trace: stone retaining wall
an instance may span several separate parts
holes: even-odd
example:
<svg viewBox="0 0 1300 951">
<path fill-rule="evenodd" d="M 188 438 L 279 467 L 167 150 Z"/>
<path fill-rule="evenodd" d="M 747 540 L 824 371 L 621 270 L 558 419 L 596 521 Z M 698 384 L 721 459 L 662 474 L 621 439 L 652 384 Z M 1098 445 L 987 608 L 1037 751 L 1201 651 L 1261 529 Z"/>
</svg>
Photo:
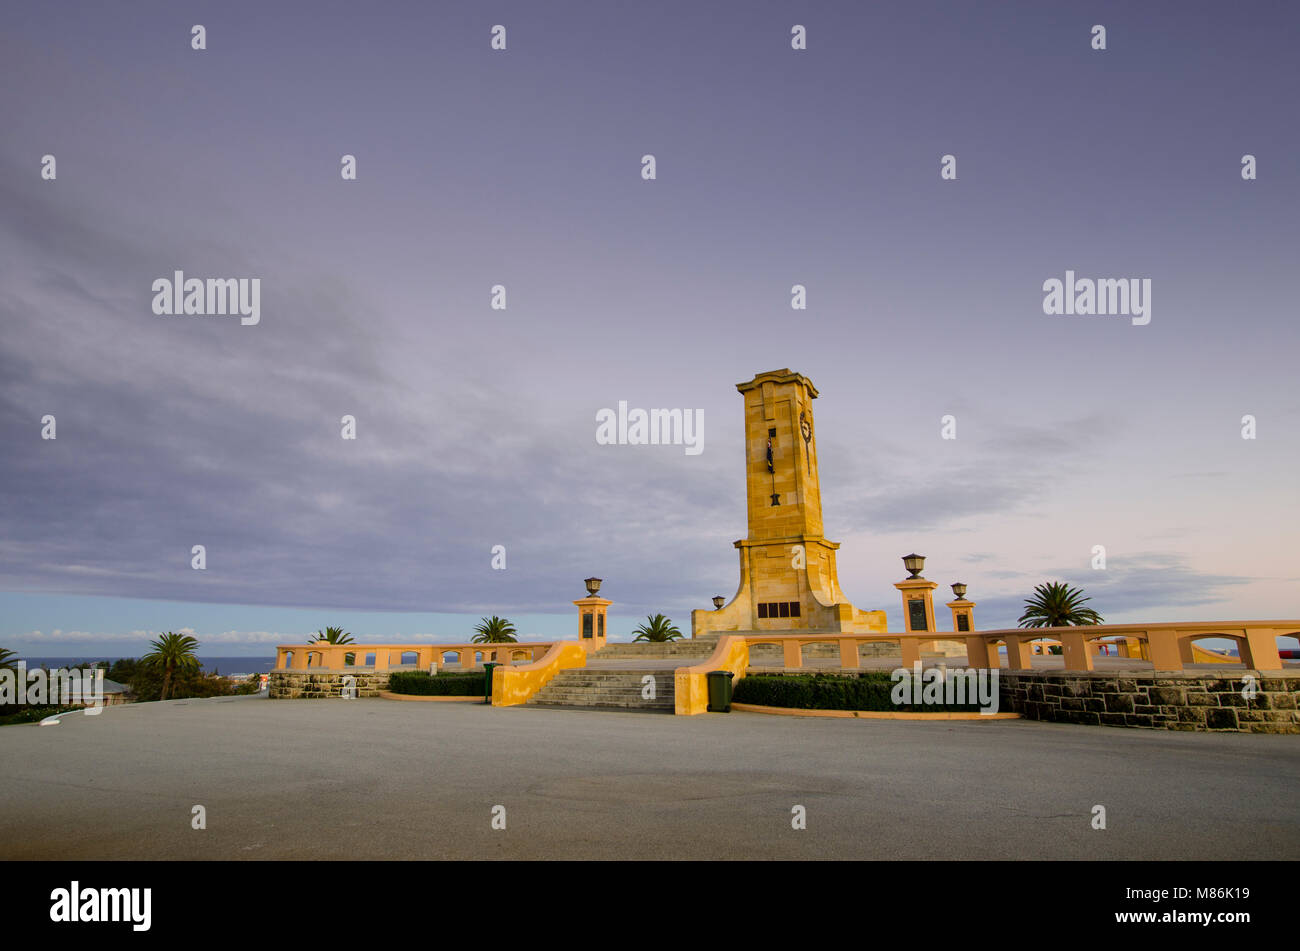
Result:
<svg viewBox="0 0 1300 951">
<path fill-rule="evenodd" d="M 1094 725 L 1141 727 L 1170 730 L 1300 734 L 1300 670 L 1276 671 L 1207 672 L 1113 673 L 1067 671 L 1000 671 L 999 676 L 1000 709 L 1020 713 L 1027 719 Z M 1243 678 L 1248 672 L 1255 677 L 1258 691 L 1250 700 L 1243 696 Z"/>
<path fill-rule="evenodd" d="M 376 672 L 370 671 L 272 670 L 269 676 L 268 696 L 272 699 L 325 698 L 341 698 L 344 685 L 344 677 L 350 676 L 354 678 L 358 697 L 378 697 L 380 691 L 388 688 L 389 671 Z"/>
</svg>

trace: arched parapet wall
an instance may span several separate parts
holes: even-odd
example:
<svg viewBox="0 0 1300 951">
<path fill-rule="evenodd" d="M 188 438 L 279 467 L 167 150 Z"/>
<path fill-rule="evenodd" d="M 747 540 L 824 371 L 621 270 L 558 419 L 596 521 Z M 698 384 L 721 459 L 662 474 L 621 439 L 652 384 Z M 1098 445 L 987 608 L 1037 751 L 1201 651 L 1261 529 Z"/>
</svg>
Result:
<svg viewBox="0 0 1300 951">
<path fill-rule="evenodd" d="M 436 644 L 355 644 L 337 645 L 319 641 L 304 645 L 277 645 L 275 669 L 282 670 L 352 670 L 364 667 L 381 673 L 397 666 L 439 670 L 454 662 L 463 667 L 473 667 L 484 656 L 501 655 L 501 661 L 536 658 L 559 642 L 531 642 L 492 646 L 468 643 Z"/>
<path fill-rule="evenodd" d="M 1092 671 L 1096 656 L 1108 655 L 1132 660 L 1140 670 L 1148 664 L 1155 670 L 1183 670 L 1185 663 L 1199 663 L 1192 648 L 1193 642 L 1212 637 L 1233 639 L 1239 646 L 1244 667 L 1259 670 L 1281 670 L 1278 639 L 1300 634 L 1300 621 L 1236 621 L 1228 622 L 1182 622 L 1141 625 L 1105 625 L 1059 628 L 1020 628 L 955 633 L 937 632 L 863 634 L 834 631 L 785 632 L 741 631 L 728 633 L 767 653 L 776 645 L 782 650 L 782 667 L 796 669 L 803 666 L 805 644 L 833 642 L 839 644 L 841 668 L 858 669 L 861 646 L 884 641 L 899 645 L 903 667 L 919 662 L 923 650 L 935 641 L 964 641 L 969 667 L 1032 670 L 1033 641 L 1059 642 L 1065 670 Z M 1209 657 L 1211 663 L 1230 663 L 1232 659 Z M 998 646 L 1005 646 L 1006 660 L 1004 665 Z M 1107 647 L 1114 646 L 1116 653 L 1112 655 Z"/>
<path fill-rule="evenodd" d="M 1104 625 L 1010 630 L 980 633 L 987 638 L 995 634 L 1006 639 L 1010 650 L 1011 642 L 1048 635 L 1062 640 L 1066 670 L 1094 670 L 1093 659 L 1097 653 L 1096 642 L 1121 637 L 1128 646 L 1130 658 L 1136 652 L 1151 663 L 1155 670 L 1181 671 L 1188 664 L 1196 663 L 1193 642 L 1208 638 L 1230 639 L 1237 643 L 1243 667 L 1257 670 L 1279 670 L 1283 667 L 1276 637 L 1297 628 L 1297 621 L 1256 621 L 1174 622 L 1137 625 Z"/>
<path fill-rule="evenodd" d="M 809 661 L 830 658 L 838 658 L 838 642 L 832 638 L 819 639 L 815 638 L 800 640 L 800 666 L 804 666 Z"/>
</svg>

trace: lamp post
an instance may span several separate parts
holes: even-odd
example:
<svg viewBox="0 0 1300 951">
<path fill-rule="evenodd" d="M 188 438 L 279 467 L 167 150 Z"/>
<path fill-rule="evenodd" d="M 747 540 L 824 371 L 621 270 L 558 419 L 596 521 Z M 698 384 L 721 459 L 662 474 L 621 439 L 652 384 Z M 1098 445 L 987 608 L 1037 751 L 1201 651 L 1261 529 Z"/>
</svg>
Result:
<svg viewBox="0 0 1300 951">
<path fill-rule="evenodd" d="M 902 595 L 904 611 L 905 629 L 909 632 L 932 632 L 936 630 L 932 600 L 934 589 L 938 587 L 937 583 L 923 578 L 921 574 L 925 561 L 925 556 L 913 553 L 902 557 L 905 567 L 909 573 L 909 577 L 895 585 Z"/>
<path fill-rule="evenodd" d="M 966 599 L 967 585 L 959 582 L 951 585 L 955 600 L 946 603 L 953 615 L 953 629 L 956 633 L 970 635 L 975 631 L 973 619 L 973 610 L 975 603 Z M 998 668 L 1000 664 L 997 642 L 989 643 L 982 637 L 969 636 L 965 638 L 968 664 L 972 667 L 983 668 Z"/>
<path fill-rule="evenodd" d="M 716 596 L 711 598 L 716 610 L 721 610 L 724 605 L 726 600 L 724 596 Z"/>
<path fill-rule="evenodd" d="M 956 599 L 945 604 L 951 609 L 953 617 L 953 631 L 959 633 L 966 633 L 974 630 L 973 621 L 973 613 L 974 603 L 966 599 L 967 584 L 962 583 L 955 583 L 951 586 Z"/>
<path fill-rule="evenodd" d="M 607 608 L 613 602 L 597 596 L 603 579 L 593 577 L 584 580 L 590 596 L 572 602 L 579 610 L 579 642 L 585 650 L 591 651 L 598 650 L 606 645 L 606 626 Z"/>
</svg>

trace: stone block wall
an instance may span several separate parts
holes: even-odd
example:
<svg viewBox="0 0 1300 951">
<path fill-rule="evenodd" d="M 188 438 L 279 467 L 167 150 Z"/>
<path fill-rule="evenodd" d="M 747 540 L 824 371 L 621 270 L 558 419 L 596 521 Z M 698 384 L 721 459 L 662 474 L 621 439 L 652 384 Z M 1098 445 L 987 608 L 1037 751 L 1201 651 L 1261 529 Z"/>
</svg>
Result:
<svg viewBox="0 0 1300 951">
<path fill-rule="evenodd" d="M 1025 718 L 1055 722 L 1177 730 L 1300 734 L 1300 670 L 1259 672 L 1243 670 L 1238 674 L 1184 672 L 1138 673 L 1110 673 L 1062 671 L 999 671 L 1000 706 L 1003 711 L 1021 713 Z M 1249 699 L 1243 695 L 1243 677 L 1248 673 L 1255 677 L 1258 693 Z"/>
<path fill-rule="evenodd" d="M 269 676 L 268 696 L 272 699 L 327 698 L 341 699 L 345 676 L 354 677 L 358 697 L 374 697 L 387 688 L 389 679 L 389 671 L 307 670 L 272 670 Z"/>
</svg>

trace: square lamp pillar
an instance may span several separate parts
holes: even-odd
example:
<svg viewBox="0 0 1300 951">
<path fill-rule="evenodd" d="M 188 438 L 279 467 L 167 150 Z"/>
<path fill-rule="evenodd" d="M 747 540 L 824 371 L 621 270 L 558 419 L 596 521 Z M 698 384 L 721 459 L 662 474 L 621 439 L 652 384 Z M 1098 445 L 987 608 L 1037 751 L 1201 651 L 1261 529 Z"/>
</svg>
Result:
<svg viewBox="0 0 1300 951">
<path fill-rule="evenodd" d="M 965 594 L 967 589 L 965 584 L 957 583 L 952 586 L 956 600 L 945 603 L 952 613 L 953 621 L 953 631 L 959 633 L 968 633 L 974 630 L 973 617 L 973 610 L 975 603 L 966 599 Z"/>
<path fill-rule="evenodd" d="M 933 591 L 938 587 L 937 583 L 923 578 L 920 574 L 924 564 L 924 557 L 913 554 L 904 557 L 905 566 L 910 571 L 910 577 L 893 585 L 901 592 L 903 603 L 905 627 L 906 632 L 934 632 L 936 628 L 933 604 Z"/>
<path fill-rule="evenodd" d="M 589 596 L 572 602 L 578 609 L 578 634 L 579 642 L 586 651 L 596 651 L 606 646 L 607 626 L 607 610 L 612 601 L 597 596 L 601 583 L 600 579 L 592 578 L 586 580 Z"/>
</svg>

